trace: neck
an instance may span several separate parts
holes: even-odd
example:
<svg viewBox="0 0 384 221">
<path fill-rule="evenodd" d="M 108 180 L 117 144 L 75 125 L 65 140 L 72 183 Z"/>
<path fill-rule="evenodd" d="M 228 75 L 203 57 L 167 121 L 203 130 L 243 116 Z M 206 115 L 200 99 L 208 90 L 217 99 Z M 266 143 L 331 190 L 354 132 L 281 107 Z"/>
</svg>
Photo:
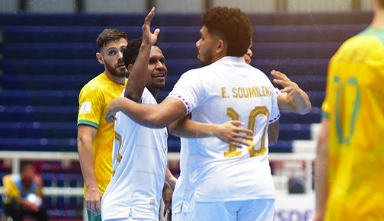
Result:
<svg viewBox="0 0 384 221">
<path fill-rule="evenodd" d="M 147 87 L 147 88 L 153 96 L 156 100 L 159 90 L 158 89 Z"/>
<path fill-rule="evenodd" d="M 213 63 L 217 61 L 226 56 L 227 56 L 227 55 L 223 53 L 219 53 L 221 54 L 217 54 L 213 59 L 213 60 L 212 64 Z"/>
<path fill-rule="evenodd" d="M 384 9 L 377 9 L 374 15 L 373 21 L 372 21 L 371 25 L 376 28 L 378 28 L 384 30 Z"/>
<path fill-rule="evenodd" d="M 104 71 L 104 72 L 110 80 L 117 84 L 119 84 L 124 85 L 125 83 L 125 77 L 118 77 L 113 75 L 107 70 Z"/>
</svg>

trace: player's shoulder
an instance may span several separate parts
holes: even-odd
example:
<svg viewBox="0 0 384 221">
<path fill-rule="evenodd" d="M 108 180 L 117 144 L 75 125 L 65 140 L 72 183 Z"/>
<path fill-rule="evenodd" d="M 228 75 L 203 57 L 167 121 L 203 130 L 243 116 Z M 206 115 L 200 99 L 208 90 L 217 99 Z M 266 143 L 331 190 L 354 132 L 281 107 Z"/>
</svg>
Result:
<svg viewBox="0 0 384 221">
<path fill-rule="evenodd" d="M 80 95 L 85 94 L 92 94 L 94 95 L 102 92 L 105 87 L 106 83 L 104 77 L 103 79 L 103 74 L 99 74 L 99 75 L 95 77 L 85 84 L 82 88 L 80 92 Z"/>
<path fill-rule="evenodd" d="M 244 68 L 251 73 L 249 74 L 255 78 L 265 81 L 270 81 L 267 75 L 262 71 L 256 67 L 250 65 L 246 65 L 249 67 Z"/>
<path fill-rule="evenodd" d="M 206 75 L 207 71 L 206 67 L 201 67 L 199 68 L 191 69 L 183 73 L 181 76 L 182 79 L 189 79 L 187 80 L 197 79 L 202 78 L 200 77 Z"/>
<path fill-rule="evenodd" d="M 384 30 L 371 26 L 370 26 L 363 31 L 356 36 L 360 36 L 363 37 L 371 38 L 375 39 L 376 43 L 380 43 L 380 44 L 384 45 Z"/>
<path fill-rule="evenodd" d="M 250 65 L 246 65 L 248 66 L 247 68 L 252 70 L 255 74 L 260 75 L 262 77 L 266 77 L 267 79 L 267 75 L 262 71 L 256 67 Z"/>
<path fill-rule="evenodd" d="M 382 49 L 384 46 L 384 31 L 370 26 L 358 34 L 350 38 L 346 41 L 345 41 L 341 47 L 347 49 L 359 47 L 370 47 L 373 49 Z"/>
</svg>

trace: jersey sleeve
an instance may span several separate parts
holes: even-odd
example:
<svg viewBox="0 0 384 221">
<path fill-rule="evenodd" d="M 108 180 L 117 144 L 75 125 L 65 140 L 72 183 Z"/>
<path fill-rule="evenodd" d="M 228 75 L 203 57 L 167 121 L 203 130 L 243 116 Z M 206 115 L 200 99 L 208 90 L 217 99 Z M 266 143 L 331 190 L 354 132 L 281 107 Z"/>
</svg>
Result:
<svg viewBox="0 0 384 221">
<path fill-rule="evenodd" d="M 194 110 L 199 103 L 199 102 L 203 97 L 204 93 L 205 93 L 203 89 L 201 80 L 198 78 L 198 74 L 196 72 L 195 74 L 193 70 L 187 72 L 181 76 L 181 77 L 175 85 L 173 89 L 168 96 L 168 97 L 172 97 L 180 100 L 184 105 L 188 114 L 192 112 L 193 108 Z"/>
<path fill-rule="evenodd" d="M 104 108 L 104 105 L 102 93 L 98 88 L 88 85 L 82 89 L 79 95 L 79 100 L 78 121 L 78 125 L 88 125 L 98 129 Z"/>
<path fill-rule="evenodd" d="M 326 91 L 324 100 L 321 107 L 322 109 L 322 117 L 328 119 L 330 114 L 331 106 L 330 108 L 331 100 L 330 102 L 332 92 L 333 84 L 333 80 L 332 82 L 333 76 L 333 69 L 332 62 L 333 64 L 333 59 L 331 59 L 328 68 L 328 72 L 326 86 Z"/>
<path fill-rule="evenodd" d="M 280 92 L 277 88 L 272 87 L 271 89 L 272 93 L 271 92 L 272 98 L 272 102 L 271 113 L 269 119 L 269 124 L 273 123 L 279 120 L 280 116 L 280 113 L 277 101 L 277 96 L 279 96 Z"/>
</svg>

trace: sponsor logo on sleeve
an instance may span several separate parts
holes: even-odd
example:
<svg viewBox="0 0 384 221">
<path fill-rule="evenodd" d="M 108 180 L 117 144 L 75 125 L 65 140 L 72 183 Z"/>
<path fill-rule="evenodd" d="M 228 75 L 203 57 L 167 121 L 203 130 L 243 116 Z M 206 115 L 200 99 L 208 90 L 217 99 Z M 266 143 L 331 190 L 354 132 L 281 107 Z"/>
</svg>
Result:
<svg viewBox="0 0 384 221">
<path fill-rule="evenodd" d="M 91 113 L 92 103 L 90 102 L 83 102 L 82 104 L 81 102 L 80 113 L 81 114 L 89 114 Z"/>
</svg>

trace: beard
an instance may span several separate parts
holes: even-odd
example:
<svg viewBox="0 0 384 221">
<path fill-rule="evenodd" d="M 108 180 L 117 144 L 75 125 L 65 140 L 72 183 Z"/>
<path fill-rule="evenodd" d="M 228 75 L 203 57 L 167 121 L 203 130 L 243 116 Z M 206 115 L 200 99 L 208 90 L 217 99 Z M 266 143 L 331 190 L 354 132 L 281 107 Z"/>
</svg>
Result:
<svg viewBox="0 0 384 221">
<path fill-rule="evenodd" d="M 208 53 L 202 58 L 200 55 L 199 59 L 201 67 L 202 67 L 212 64 L 214 59 L 212 58 L 215 57 L 211 54 L 208 54 Z"/>
<path fill-rule="evenodd" d="M 124 69 L 119 69 L 116 67 L 114 67 L 107 62 L 105 60 L 104 63 L 106 67 L 106 68 L 113 76 L 118 77 L 128 77 L 129 74 L 127 69 L 126 68 Z"/>
</svg>

